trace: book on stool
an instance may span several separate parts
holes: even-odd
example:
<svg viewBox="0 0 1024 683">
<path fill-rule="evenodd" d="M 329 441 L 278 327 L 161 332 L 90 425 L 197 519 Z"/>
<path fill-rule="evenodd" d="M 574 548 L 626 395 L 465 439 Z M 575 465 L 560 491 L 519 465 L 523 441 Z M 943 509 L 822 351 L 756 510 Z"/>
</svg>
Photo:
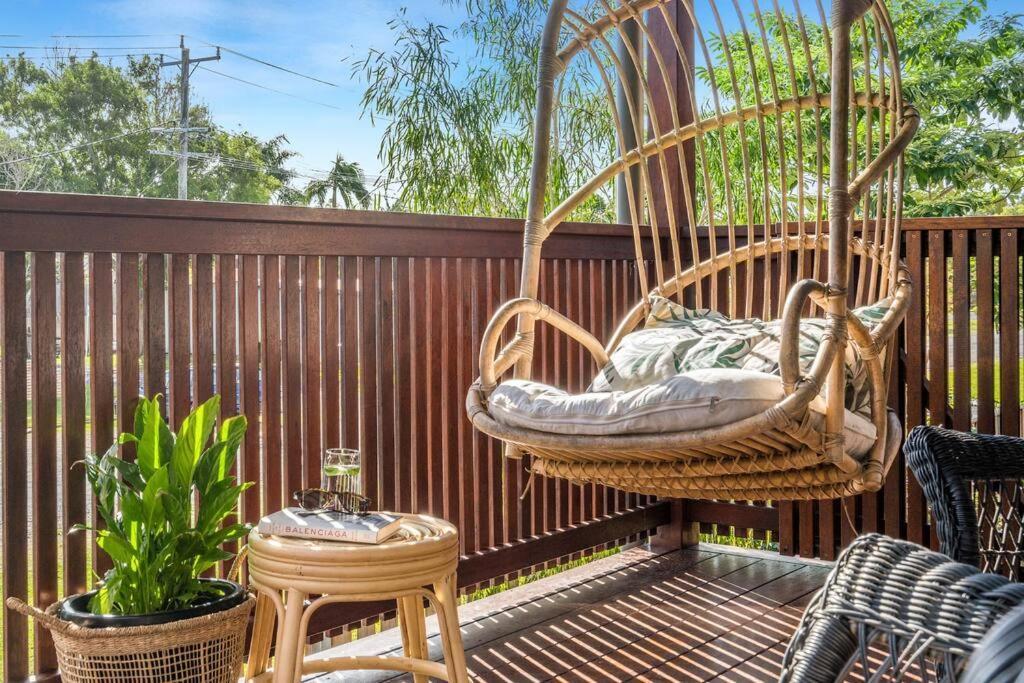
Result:
<svg viewBox="0 0 1024 683">
<path fill-rule="evenodd" d="M 297 507 L 289 507 L 261 518 L 257 530 L 262 534 L 306 539 L 373 544 L 378 544 L 386 540 L 397 532 L 401 525 L 402 517 L 386 512 L 372 512 L 364 514 L 352 514 L 332 511 L 312 513 Z"/>
</svg>

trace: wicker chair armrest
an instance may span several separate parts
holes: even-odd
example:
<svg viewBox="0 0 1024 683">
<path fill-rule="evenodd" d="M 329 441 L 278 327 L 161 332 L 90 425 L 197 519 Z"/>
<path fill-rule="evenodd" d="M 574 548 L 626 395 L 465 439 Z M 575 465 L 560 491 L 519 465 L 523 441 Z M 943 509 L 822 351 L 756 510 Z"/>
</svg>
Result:
<svg viewBox="0 0 1024 683">
<path fill-rule="evenodd" d="M 968 661 L 967 666 L 961 679 L 961 683 L 1009 683 L 1024 680 L 1024 607 L 1018 607 L 1001 619 L 984 638 Z"/>
<path fill-rule="evenodd" d="M 969 482 L 978 481 L 1024 478 L 1024 439 L 1006 436 L 998 436 L 959 432 L 939 427 L 916 427 L 908 437 L 904 450 L 908 464 L 921 486 L 936 520 L 936 530 L 942 551 L 958 561 L 978 565 L 980 558 L 980 544 L 977 513 Z"/>
<path fill-rule="evenodd" d="M 925 643 L 929 654 L 956 668 L 968 658 L 992 627 L 1007 613 L 1024 602 L 1024 586 L 998 575 L 986 573 L 915 544 L 878 534 L 867 534 L 856 539 L 840 557 L 825 584 L 809 605 L 785 653 L 780 681 L 805 683 L 843 680 L 855 665 L 873 671 L 869 649 L 874 642 L 909 650 L 889 654 L 906 656 Z"/>
<path fill-rule="evenodd" d="M 531 298 L 517 298 L 507 302 L 497 310 L 484 332 L 479 353 L 480 386 L 486 396 L 496 387 L 498 378 L 514 365 L 520 357 L 532 355 L 533 337 L 519 333 L 498 353 L 497 348 L 501 335 L 508 324 L 517 316 L 526 315 L 538 321 L 544 321 L 574 339 L 587 349 L 600 367 L 608 363 L 608 356 L 602 344 L 591 333 L 545 304 Z"/>
</svg>

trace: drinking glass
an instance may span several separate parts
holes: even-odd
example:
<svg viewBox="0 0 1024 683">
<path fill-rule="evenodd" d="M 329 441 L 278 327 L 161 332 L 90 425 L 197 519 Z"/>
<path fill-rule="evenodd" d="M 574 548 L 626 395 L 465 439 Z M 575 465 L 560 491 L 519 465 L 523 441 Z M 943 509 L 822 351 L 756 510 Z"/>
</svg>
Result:
<svg viewBox="0 0 1024 683">
<path fill-rule="evenodd" d="M 337 448 L 330 448 L 325 451 L 322 469 L 325 489 L 336 492 L 361 494 L 361 475 L 360 453 L 357 449 Z"/>
</svg>

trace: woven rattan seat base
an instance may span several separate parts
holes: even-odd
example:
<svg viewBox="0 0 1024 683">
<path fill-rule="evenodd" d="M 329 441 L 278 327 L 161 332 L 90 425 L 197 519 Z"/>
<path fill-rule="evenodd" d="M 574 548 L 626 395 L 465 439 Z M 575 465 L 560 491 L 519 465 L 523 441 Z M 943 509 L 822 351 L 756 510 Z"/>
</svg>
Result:
<svg viewBox="0 0 1024 683">
<path fill-rule="evenodd" d="M 380 669 L 413 673 L 418 683 L 430 677 L 453 682 L 468 681 L 457 613 L 456 574 L 459 552 L 457 528 L 445 521 L 422 515 L 404 515 L 401 529 L 392 538 L 378 545 L 324 541 L 266 536 L 255 530 L 249 536 L 249 577 L 258 596 L 252 642 L 246 673 L 247 678 L 278 683 L 299 681 L 304 674 L 359 669 Z M 304 662 L 303 657 L 310 618 L 321 607 L 330 603 L 397 600 L 405 657 L 340 657 Z M 444 664 L 427 660 L 424 599 L 432 606 L 438 617 L 445 660 Z M 274 646 L 276 654 L 273 670 L 268 667 L 275 617 L 278 625 Z"/>
</svg>

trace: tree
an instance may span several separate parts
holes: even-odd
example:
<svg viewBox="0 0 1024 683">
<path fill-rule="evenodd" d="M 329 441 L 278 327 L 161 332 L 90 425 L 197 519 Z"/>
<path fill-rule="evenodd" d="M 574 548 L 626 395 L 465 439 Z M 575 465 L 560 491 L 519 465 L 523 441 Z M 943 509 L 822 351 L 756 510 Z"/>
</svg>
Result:
<svg viewBox="0 0 1024 683">
<path fill-rule="evenodd" d="M 355 73 L 365 80 L 364 111 L 387 120 L 379 154 L 386 186 L 400 188 L 392 206 L 402 210 L 524 216 L 531 151 L 538 37 L 547 3 L 536 0 L 448 0 L 465 8 L 467 19 L 453 30 L 434 24 L 415 25 L 402 14 L 388 24 L 396 37 L 393 50 L 373 51 L 355 64 Z M 906 98 L 920 110 L 923 124 L 908 153 L 908 179 L 905 206 L 908 215 L 952 215 L 1020 212 L 1024 207 L 1024 34 L 1020 15 L 987 15 L 987 0 L 889 0 L 900 47 Z M 602 84 L 590 70 L 572 68 L 559 82 L 548 206 L 565 197 L 614 157 L 613 127 Z M 610 190 L 605 187 L 572 217 L 579 219 L 611 220 Z M 828 86 L 823 33 L 809 27 L 812 59 L 822 88 Z M 769 49 L 777 73 L 784 73 L 784 48 L 773 12 L 767 10 Z M 468 64 L 460 63 L 451 44 L 455 39 L 472 41 L 475 50 Z M 727 35 L 732 57 L 742 65 L 747 58 L 743 39 Z M 697 72 L 705 87 L 726 75 L 704 69 Z M 795 159 L 793 126 L 784 131 L 788 159 Z M 766 69 L 766 56 L 757 39 L 753 48 L 758 70 Z M 735 181 L 743 158 L 738 154 L 725 160 Z M 797 32 L 794 16 L 783 15 L 791 32 Z M 723 41 L 712 41 L 710 46 L 722 57 Z M 706 100 L 698 104 L 710 115 L 713 105 Z M 717 183 L 724 183 L 725 169 L 717 168 Z M 797 51 L 793 58 L 800 63 L 805 57 Z M 827 135 L 827 115 L 821 134 Z"/>
<path fill-rule="evenodd" d="M 911 215 L 935 216 L 940 215 L 1019 213 L 1024 207 L 1024 65 L 1024 26 L 1021 15 L 985 15 L 986 0 L 945 0 L 922 3 L 911 0 L 897 0 L 894 11 L 905 66 L 905 93 L 922 113 L 922 125 L 909 151 L 909 175 L 908 210 Z"/>
<path fill-rule="evenodd" d="M 5 123 L 0 153 L 4 158 L 0 179 L 1 187 L 98 194 L 177 197 L 176 158 L 151 153 L 154 148 L 175 152 L 176 140 L 153 130 L 174 125 L 178 118 L 179 82 L 163 80 L 159 65 L 149 57 L 131 58 L 123 68 L 94 55 L 85 59 L 56 53 L 40 64 L 21 56 L 0 61 L 0 117 Z M 265 141 L 245 131 L 232 132 L 215 124 L 207 107 L 197 103 L 190 110 L 191 125 L 208 129 L 190 141 L 190 151 L 203 155 L 189 161 L 189 198 L 266 203 L 289 195 L 291 175 L 282 165 L 294 155 L 283 135 Z M 20 156 L 11 157 L 11 149 L 18 150 Z"/>
<path fill-rule="evenodd" d="M 398 189 L 390 207 L 398 210 L 475 215 L 524 215 L 532 147 L 539 28 L 548 4 L 539 0 L 447 0 L 464 6 L 468 20 L 454 30 L 435 24 L 416 25 L 400 14 L 388 24 L 396 38 L 392 51 L 373 51 L 354 64 L 354 74 L 368 83 L 362 100 L 365 113 L 388 120 L 380 147 L 383 187 Z M 614 145 L 611 123 L 594 73 L 572 69 L 559 85 L 560 108 L 550 173 L 550 205 L 576 188 L 608 158 Z M 610 220 L 613 214 L 609 194 L 599 194 L 573 215 L 577 219 Z M 476 51 L 468 63 L 461 63 L 450 46 L 453 38 L 473 41 Z"/>
<path fill-rule="evenodd" d="M 315 202 L 320 206 L 325 206 L 329 194 L 331 208 L 338 208 L 339 194 L 345 207 L 350 208 L 356 206 L 366 209 L 369 205 L 370 194 L 366 186 L 366 180 L 359 163 L 346 161 L 341 154 L 337 154 L 326 178 L 313 180 L 305 187 L 305 197 L 308 202 Z"/>
</svg>

